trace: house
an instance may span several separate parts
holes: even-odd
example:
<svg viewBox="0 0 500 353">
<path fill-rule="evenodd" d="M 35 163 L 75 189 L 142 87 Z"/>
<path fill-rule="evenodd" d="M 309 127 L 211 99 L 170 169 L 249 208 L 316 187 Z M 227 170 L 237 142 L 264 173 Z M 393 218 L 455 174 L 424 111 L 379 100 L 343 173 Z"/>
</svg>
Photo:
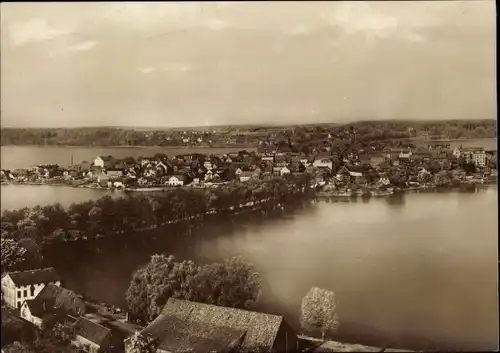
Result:
<svg viewBox="0 0 500 353">
<path fill-rule="evenodd" d="M 298 336 L 282 316 L 193 302 L 179 299 L 169 298 L 160 315 L 149 325 L 139 333 L 144 336 L 151 336 L 156 340 L 158 353 L 187 351 L 191 350 L 197 352 L 232 352 L 242 349 L 260 348 L 266 351 L 287 352 L 297 352 L 299 348 Z M 125 353 L 132 353 L 127 338 L 125 342 Z"/>
<path fill-rule="evenodd" d="M 74 317 L 80 316 L 86 314 L 86 305 L 82 298 L 72 291 L 50 283 L 46 285 L 34 299 L 24 301 L 21 307 L 21 317 L 25 320 L 40 328 L 44 325 L 48 324 L 59 318 L 63 318 L 67 315 Z"/>
<path fill-rule="evenodd" d="M 100 173 L 98 174 L 94 174 L 93 176 L 97 182 L 98 183 L 105 183 L 109 182 L 110 179 L 108 174 L 104 173 Z"/>
<path fill-rule="evenodd" d="M 407 160 L 412 157 L 412 153 L 411 149 L 409 149 L 405 151 L 405 150 L 400 151 L 398 156 L 399 158 L 400 159 Z"/>
<path fill-rule="evenodd" d="M 290 169 L 285 166 L 281 168 L 280 171 L 280 175 L 283 176 L 291 173 Z"/>
<path fill-rule="evenodd" d="M 86 352 L 95 353 L 104 352 L 112 343 L 112 333 L 110 329 L 105 327 L 82 316 L 75 322 L 74 327 L 75 336 L 73 340 L 74 345 L 84 348 Z"/>
<path fill-rule="evenodd" d="M 241 168 L 237 168 L 234 173 L 235 173 L 236 176 L 238 176 L 242 173 L 242 169 Z"/>
<path fill-rule="evenodd" d="M 212 170 L 208 170 L 205 174 L 204 180 L 207 181 L 211 180 L 213 176 L 213 174 Z"/>
<path fill-rule="evenodd" d="M 459 148 L 454 148 L 453 153 L 454 157 L 457 159 L 461 157 L 461 152 Z"/>
<path fill-rule="evenodd" d="M 239 174 L 239 179 L 241 182 L 245 182 L 251 179 L 253 175 L 253 173 L 249 171 L 245 171 Z"/>
<path fill-rule="evenodd" d="M 286 155 L 282 153 L 279 153 L 274 155 L 274 165 L 277 166 L 285 166 L 287 162 L 287 161 Z"/>
<path fill-rule="evenodd" d="M 27 271 L 15 272 L 10 272 L 5 275 L 1 281 L 2 292 L 5 303 L 12 308 L 21 308 L 22 303 L 26 300 L 34 299 L 47 284 L 52 283 L 58 286 L 61 284 L 59 276 L 53 267 L 48 268 Z"/>
<path fill-rule="evenodd" d="M 329 158 L 322 158 L 320 159 L 315 159 L 312 165 L 317 168 L 329 168 L 331 171 L 333 168 L 333 161 Z"/>
<path fill-rule="evenodd" d="M 122 178 L 124 175 L 124 171 L 123 169 L 109 168 L 111 169 L 107 169 L 106 172 L 107 175 L 110 180 L 114 180 Z"/>
<path fill-rule="evenodd" d="M 462 155 L 465 159 L 466 164 L 475 164 L 476 167 L 484 167 L 486 163 L 486 153 L 484 149 L 482 148 L 465 148 L 461 150 Z"/>
<path fill-rule="evenodd" d="M 275 156 L 266 154 L 262 156 L 261 159 L 263 161 L 267 161 L 272 162 L 274 161 L 274 157 Z"/>
<path fill-rule="evenodd" d="M 108 169 L 114 167 L 115 159 L 111 156 L 100 156 L 96 157 L 93 164 L 95 166 Z"/>
<path fill-rule="evenodd" d="M 185 181 L 185 179 L 184 175 L 179 175 L 179 174 L 177 175 L 173 175 L 169 176 L 168 180 L 167 180 L 166 184 L 170 186 L 180 186 L 184 185 Z"/>
<path fill-rule="evenodd" d="M 212 168 L 213 167 L 211 162 L 210 161 L 206 161 L 203 163 L 203 167 L 208 170 L 211 170 Z"/>
</svg>

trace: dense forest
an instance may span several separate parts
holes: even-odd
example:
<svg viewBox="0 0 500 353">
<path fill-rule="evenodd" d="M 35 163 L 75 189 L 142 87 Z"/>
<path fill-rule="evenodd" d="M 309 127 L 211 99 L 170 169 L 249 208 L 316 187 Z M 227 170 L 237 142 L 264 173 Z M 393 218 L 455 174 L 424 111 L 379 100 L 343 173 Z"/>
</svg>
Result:
<svg viewBox="0 0 500 353">
<path fill-rule="evenodd" d="M 241 127 L 237 126 L 214 130 L 187 128 L 183 129 L 146 130 L 127 128 L 76 128 L 34 129 L 2 128 L 1 133 L 1 145 L 52 145 L 75 146 L 168 146 L 230 144 L 251 144 L 256 145 L 261 141 L 273 141 L 277 136 L 285 135 L 293 141 L 310 140 L 318 140 L 329 134 L 336 139 L 347 139 L 355 132 L 358 141 L 381 140 L 396 138 L 405 138 L 420 137 L 434 139 L 482 138 L 497 137 L 497 125 L 494 119 L 482 120 L 413 121 L 396 120 L 378 121 L 364 121 L 351 123 L 343 125 L 333 124 L 302 125 L 298 126 L 280 127 L 265 126 L 259 127 Z"/>
</svg>

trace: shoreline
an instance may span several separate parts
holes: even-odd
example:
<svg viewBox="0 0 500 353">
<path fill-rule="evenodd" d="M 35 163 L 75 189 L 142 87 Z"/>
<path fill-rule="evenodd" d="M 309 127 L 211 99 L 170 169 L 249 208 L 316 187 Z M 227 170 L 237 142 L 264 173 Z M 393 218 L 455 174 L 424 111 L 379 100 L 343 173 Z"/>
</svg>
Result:
<svg viewBox="0 0 500 353">
<path fill-rule="evenodd" d="M 468 182 L 453 186 L 431 186 L 427 185 L 413 186 L 403 188 L 395 187 L 391 187 L 384 191 L 368 190 L 370 191 L 346 191 L 342 192 L 338 191 L 315 191 L 316 197 L 338 197 L 345 198 L 382 197 L 394 195 L 401 193 L 424 191 L 443 191 L 448 190 L 450 191 L 457 190 L 483 188 L 498 186 L 498 181 L 485 181 L 483 182 Z M 5 186 L 13 185 L 16 186 L 51 186 L 77 188 L 83 188 L 108 191 L 135 192 L 145 192 L 164 191 L 177 188 L 200 189 L 208 189 L 214 186 L 207 187 L 181 186 L 163 186 L 141 187 L 121 187 L 108 187 L 98 186 L 94 184 L 73 184 L 61 182 L 39 182 L 3 181 L 0 185 Z"/>
<path fill-rule="evenodd" d="M 426 191 L 430 192 L 435 191 L 452 191 L 472 189 L 493 187 L 498 185 L 497 181 L 492 182 L 476 183 L 465 183 L 455 186 L 424 186 L 426 185 L 403 188 L 396 188 L 392 191 L 384 191 L 380 192 L 376 191 L 364 192 L 327 192 L 317 192 L 316 197 L 335 198 L 346 198 L 383 197 L 407 193 Z"/>
</svg>

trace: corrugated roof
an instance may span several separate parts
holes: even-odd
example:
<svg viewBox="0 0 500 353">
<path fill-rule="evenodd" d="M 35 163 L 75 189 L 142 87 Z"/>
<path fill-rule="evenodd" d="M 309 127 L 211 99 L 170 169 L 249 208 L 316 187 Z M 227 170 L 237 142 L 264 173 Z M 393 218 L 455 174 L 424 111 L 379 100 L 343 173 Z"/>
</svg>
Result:
<svg viewBox="0 0 500 353">
<path fill-rule="evenodd" d="M 51 282 L 60 281 L 60 277 L 59 276 L 53 267 L 48 268 L 39 269 L 28 271 L 15 272 L 11 272 L 8 274 L 14 283 L 17 287 L 22 286 L 27 286 L 33 284 L 47 283 Z"/>
<path fill-rule="evenodd" d="M 80 317 L 75 324 L 75 334 L 80 336 L 100 346 L 103 344 L 105 339 L 111 334 L 111 330 L 103 326 L 93 322 L 88 319 L 84 317 Z"/>
<path fill-rule="evenodd" d="M 283 318 L 280 316 L 238 309 L 205 304 L 170 298 L 159 317 L 150 325 L 141 332 L 153 335 L 163 342 L 173 334 L 185 333 L 187 336 L 191 331 L 193 337 L 200 337 L 215 338 L 215 333 L 224 331 L 224 335 L 231 341 L 245 333 L 241 347 L 266 347 L 270 349 L 273 345 Z M 218 339 L 216 344 L 222 344 Z"/>
</svg>

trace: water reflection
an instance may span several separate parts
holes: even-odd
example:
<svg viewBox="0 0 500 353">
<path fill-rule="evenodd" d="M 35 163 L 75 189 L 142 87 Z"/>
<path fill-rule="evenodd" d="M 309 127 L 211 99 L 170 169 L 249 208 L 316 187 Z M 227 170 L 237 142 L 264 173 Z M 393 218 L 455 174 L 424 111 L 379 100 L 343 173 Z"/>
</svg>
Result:
<svg viewBox="0 0 500 353">
<path fill-rule="evenodd" d="M 407 345 L 434 347 L 457 347 L 463 350 L 491 350 L 497 346 L 498 311 L 497 300 L 497 189 L 491 189 L 478 193 L 418 193 L 386 198 L 371 198 L 369 202 L 340 201 L 315 203 L 269 218 L 256 214 L 213 220 L 207 228 L 179 226 L 125 239 L 100 242 L 100 253 L 95 253 L 93 244 L 85 250 L 74 244 L 57 250 L 68 257 L 58 265 L 70 288 L 119 305 L 124 305 L 124 293 L 134 269 L 148 261 L 150 255 L 160 252 L 172 253 L 181 259 L 192 259 L 201 263 L 220 260 L 233 255 L 243 255 L 258 268 L 264 280 L 264 296 L 259 309 L 283 314 L 297 329 L 301 298 L 313 285 L 336 291 L 340 303 L 341 337 L 370 344 L 397 342 Z"/>
</svg>

